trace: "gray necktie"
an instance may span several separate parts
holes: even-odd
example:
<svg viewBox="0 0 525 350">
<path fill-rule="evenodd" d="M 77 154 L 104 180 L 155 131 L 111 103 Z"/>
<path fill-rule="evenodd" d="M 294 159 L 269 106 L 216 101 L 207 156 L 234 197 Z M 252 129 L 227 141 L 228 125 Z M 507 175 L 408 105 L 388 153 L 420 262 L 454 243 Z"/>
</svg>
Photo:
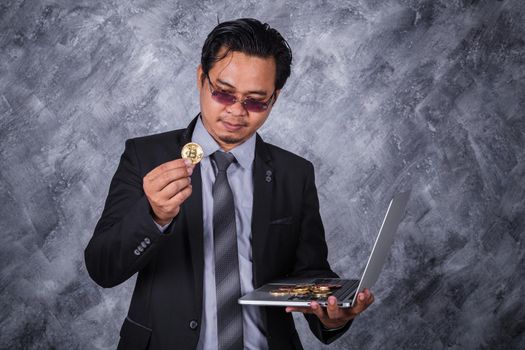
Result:
<svg viewBox="0 0 525 350">
<path fill-rule="evenodd" d="M 234 155 L 218 151 L 212 155 L 218 170 L 213 188 L 213 220 L 216 290 L 218 342 L 220 350 L 233 349 L 243 349 L 243 329 L 242 310 L 237 301 L 241 295 L 238 256 L 236 228 L 234 198 L 227 177 L 226 170 L 234 160 Z"/>
</svg>

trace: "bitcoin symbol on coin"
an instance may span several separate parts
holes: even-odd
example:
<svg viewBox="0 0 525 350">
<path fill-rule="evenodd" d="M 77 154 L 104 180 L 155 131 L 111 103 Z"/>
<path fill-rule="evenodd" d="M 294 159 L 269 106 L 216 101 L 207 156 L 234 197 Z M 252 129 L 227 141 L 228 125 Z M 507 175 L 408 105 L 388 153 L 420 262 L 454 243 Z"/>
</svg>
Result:
<svg viewBox="0 0 525 350">
<path fill-rule="evenodd" d="M 192 143 L 187 143 L 183 148 L 181 152 L 181 155 L 183 159 L 189 159 L 194 165 L 200 162 L 203 157 L 203 150 L 201 146 L 199 144 L 191 142 Z"/>
</svg>

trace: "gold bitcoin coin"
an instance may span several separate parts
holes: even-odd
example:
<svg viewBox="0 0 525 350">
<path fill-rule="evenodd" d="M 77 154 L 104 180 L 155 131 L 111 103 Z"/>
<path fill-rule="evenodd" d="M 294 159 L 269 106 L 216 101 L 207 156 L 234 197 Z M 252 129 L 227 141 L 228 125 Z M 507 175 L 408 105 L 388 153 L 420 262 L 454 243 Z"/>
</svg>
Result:
<svg viewBox="0 0 525 350">
<path fill-rule="evenodd" d="M 199 144 L 191 142 L 186 144 L 183 148 L 181 152 L 181 155 L 183 159 L 189 159 L 194 165 L 200 162 L 203 157 L 203 150 L 202 148 Z"/>
<path fill-rule="evenodd" d="M 308 295 L 310 293 L 309 290 L 305 289 L 293 289 L 291 293 L 291 294 L 295 296 Z"/>
<path fill-rule="evenodd" d="M 292 291 L 292 289 L 288 287 L 280 287 L 282 288 L 275 289 L 270 291 L 270 294 L 276 296 L 284 296 L 291 295 Z"/>
<path fill-rule="evenodd" d="M 326 285 L 316 285 L 311 288 L 311 291 L 314 293 L 323 293 L 330 292 L 330 287 Z"/>
<path fill-rule="evenodd" d="M 270 293 L 271 295 L 276 296 L 285 296 L 290 295 L 290 293 L 286 291 L 276 290 L 271 290 Z"/>
</svg>

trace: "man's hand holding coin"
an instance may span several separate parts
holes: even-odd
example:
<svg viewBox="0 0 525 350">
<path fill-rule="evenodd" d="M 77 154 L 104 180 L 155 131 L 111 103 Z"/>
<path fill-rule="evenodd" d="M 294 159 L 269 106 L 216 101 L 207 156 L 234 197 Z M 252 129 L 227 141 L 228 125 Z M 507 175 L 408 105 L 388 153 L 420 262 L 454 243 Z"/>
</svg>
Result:
<svg viewBox="0 0 525 350">
<path fill-rule="evenodd" d="M 187 159 L 176 159 L 162 164 L 150 171 L 143 179 L 143 188 L 152 210 L 152 214 L 153 218 L 159 225 L 163 226 L 169 223 L 179 214 L 181 204 L 192 194 L 191 178 L 190 177 L 193 171 L 194 166 L 191 160 Z"/>
</svg>

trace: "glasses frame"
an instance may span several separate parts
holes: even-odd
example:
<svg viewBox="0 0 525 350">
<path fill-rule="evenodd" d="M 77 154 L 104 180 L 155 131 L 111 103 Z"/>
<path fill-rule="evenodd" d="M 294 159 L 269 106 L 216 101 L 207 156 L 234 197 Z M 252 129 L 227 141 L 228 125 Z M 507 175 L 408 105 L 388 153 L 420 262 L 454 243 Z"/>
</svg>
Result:
<svg viewBox="0 0 525 350">
<path fill-rule="evenodd" d="M 240 100 L 234 95 L 216 88 L 214 86 L 208 74 L 206 75 L 209 85 L 210 92 L 213 99 L 217 102 L 226 106 L 230 106 L 238 102 L 241 104 L 246 111 L 256 113 L 261 113 L 267 111 L 269 107 L 273 104 L 275 95 L 276 93 L 276 89 L 272 94 L 267 101 L 261 101 L 257 100 L 247 97 L 241 100 Z M 255 111 L 251 110 L 246 107 L 246 101 L 249 100 L 259 103 L 264 106 L 263 110 L 259 111 Z M 230 96 L 234 99 L 232 103 L 225 103 L 216 99 L 216 93 L 221 93 L 221 94 Z"/>
</svg>

